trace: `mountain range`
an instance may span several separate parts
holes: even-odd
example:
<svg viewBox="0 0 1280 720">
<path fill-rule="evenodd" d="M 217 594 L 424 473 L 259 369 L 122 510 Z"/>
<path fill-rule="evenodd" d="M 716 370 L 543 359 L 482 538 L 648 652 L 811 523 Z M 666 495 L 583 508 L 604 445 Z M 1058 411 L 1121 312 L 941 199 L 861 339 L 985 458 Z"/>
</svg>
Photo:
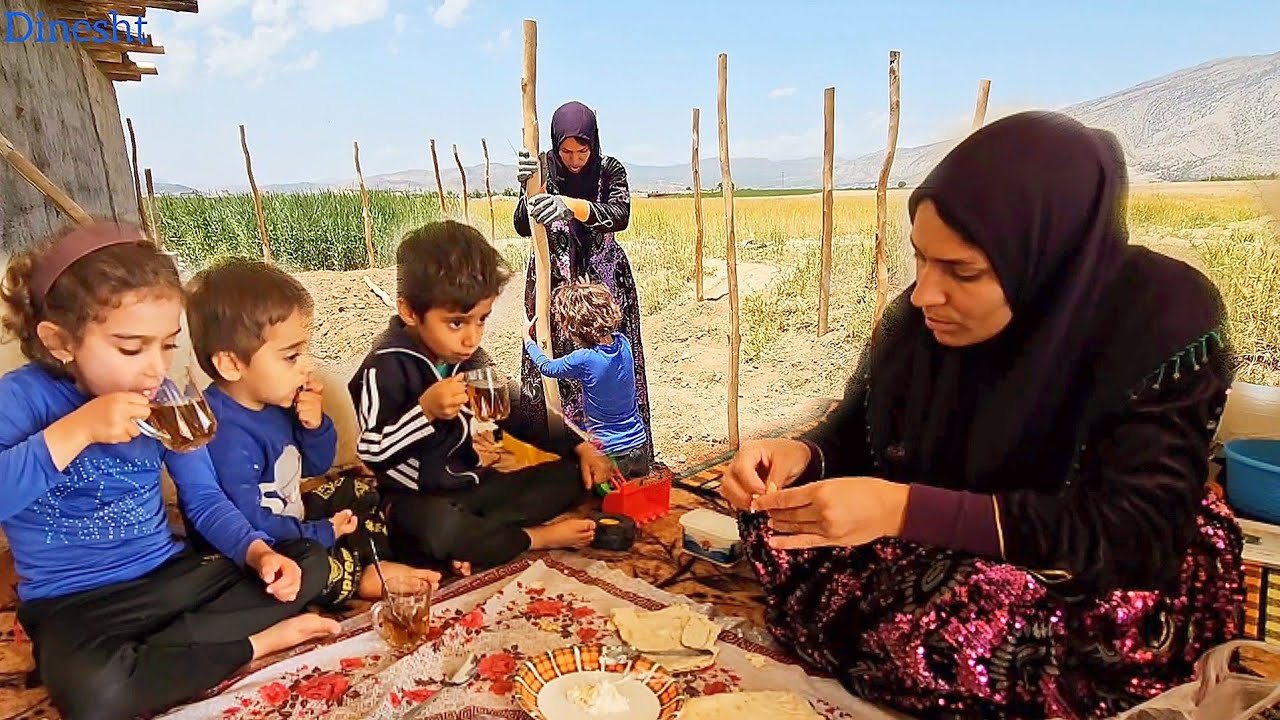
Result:
<svg viewBox="0 0 1280 720">
<path fill-rule="evenodd" d="M 1109 95 L 1057 109 L 1089 125 L 1115 132 L 1126 151 L 1131 177 L 1134 182 L 1203 180 L 1216 176 L 1262 175 L 1280 171 L 1280 52 L 1272 54 L 1221 59 L 1180 70 Z M 821 161 L 819 157 L 791 160 L 744 157 L 731 159 L 735 185 L 740 188 L 821 188 Z M 926 145 L 897 149 L 889 183 L 918 183 L 961 138 L 955 138 Z M 623 157 L 634 192 L 684 191 L 692 182 L 687 164 L 658 166 L 630 164 Z M 835 158 L 834 179 L 837 188 L 874 187 L 885 155 L 882 150 L 850 158 Z M 433 170 L 427 167 L 365 177 L 367 188 L 383 190 L 430 191 L 437 189 Z M 264 186 L 267 192 L 297 192 L 357 188 L 356 178 L 333 183 L 305 182 Z M 493 192 L 516 186 L 514 164 L 492 163 L 490 169 Z M 721 182 L 718 157 L 704 157 L 701 167 L 703 186 L 710 188 Z M 462 183 L 456 166 L 440 168 L 445 191 L 460 192 Z M 483 189 L 483 165 L 466 167 L 469 190 Z M 196 192 L 190 186 L 163 183 L 156 189 L 163 193 Z M 221 190 L 245 191 L 248 185 Z"/>
</svg>

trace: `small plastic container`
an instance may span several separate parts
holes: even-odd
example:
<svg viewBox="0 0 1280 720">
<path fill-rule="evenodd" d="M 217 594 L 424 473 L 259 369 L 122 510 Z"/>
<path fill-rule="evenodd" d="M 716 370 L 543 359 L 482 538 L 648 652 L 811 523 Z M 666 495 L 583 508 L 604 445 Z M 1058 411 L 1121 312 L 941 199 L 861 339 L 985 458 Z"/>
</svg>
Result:
<svg viewBox="0 0 1280 720">
<path fill-rule="evenodd" d="M 735 518 L 707 509 L 696 509 L 683 514 L 679 521 L 683 530 L 683 548 L 686 552 L 717 565 L 728 567 L 737 563 L 743 556 L 739 527 Z"/>
<path fill-rule="evenodd" d="M 1226 478 L 1227 503 L 1242 514 L 1271 524 L 1280 524 L 1280 439 L 1242 439 L 1229 441 L 1223 448 L 1227 459 Z"/>
</svg>

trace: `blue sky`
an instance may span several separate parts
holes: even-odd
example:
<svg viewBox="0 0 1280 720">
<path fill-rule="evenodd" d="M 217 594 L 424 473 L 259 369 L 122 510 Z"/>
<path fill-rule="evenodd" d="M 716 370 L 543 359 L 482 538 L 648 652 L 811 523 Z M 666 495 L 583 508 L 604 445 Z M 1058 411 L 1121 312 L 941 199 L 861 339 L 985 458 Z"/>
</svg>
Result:
<svg viewBox="0 0 1280 720">
<path fill-rule="evenodd" d="M 685 163 L 689 158 L 691 107 L 702 107 L 702 155 L 716 153 L 716 56 L 729 54 L 729 124 L 732 155 L 783 158 L 821 156 L 822 88 L 836 86 L 838 156 L 880 150 L 886 135 L 888 50 L 902 51 L 901 147 L 955 136 L 969 124 L 980 78 L 992 79 L 991 116 L 1028 107 L 1053 108 L 1113 92 L 1175 70 L 1218 58 L 1279 52 L 1280 3 L 1176 1 L 1090 2 L 935 2 L 927 0 L 835 2 L 711 2 L 703 0 L 581 3 L 499 0 L 201 0 L 199 15 L 154 11 L 149 26 L 168 54 L 154 58 L 161 76 L 117 85 L 122 113 L 135 121 L 143 166 L 153 167 L 157 179 L 205 188 L 245 183 L 237 126 L 245 123 L 259 183 L 352 178 L 351 142 L 359 140 L 366 175 L 430 166 L 428 139 L 432 137 L 451 166 L 451 143 L 458 143 L 465 165 L 481 162 L 480 138 L 486 136 L 493 160 L 509 162 L 521 138 L 522 19 L 535 18 L 539 27 L 539 116 L 545 146 L 551 114 L 559 103 L 578 98 L 599 111 L 604 151 L 639 164 Z"/>
</svg>

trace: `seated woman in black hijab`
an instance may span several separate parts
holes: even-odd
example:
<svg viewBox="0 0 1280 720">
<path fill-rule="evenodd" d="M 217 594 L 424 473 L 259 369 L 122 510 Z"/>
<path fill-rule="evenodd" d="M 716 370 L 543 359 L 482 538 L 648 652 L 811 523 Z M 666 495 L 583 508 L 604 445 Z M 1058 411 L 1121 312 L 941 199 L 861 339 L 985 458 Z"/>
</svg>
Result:
<svg viewBox="0 0 1280 720">
<path fill-rule="evenodd" d="M 869 344 L 838 408 L 803 440 L 765 440 L 743 448 L 725 475 L 722 494 L 740 510 L 747 553 L 767 592 L 769 625 L 777 638 L 805 661 L 836 676 L 856 695 L 912 713 L 981 718 L 1108 717 L 1189 679 L 1199 655 L 1242 631 L 1242 537 L 1229 508 L 1205 490 L 1210 446 L 1234 371 L 1220 294 L 1206 278 L 1186 264 L 1127 243 L 1125 160 L 1113 136 L 1054 113 L 1022 113 L 991 123 L 956 147 L 909 198 L 918 279 L 888 308 L 882 333 Z"/>
</svg>

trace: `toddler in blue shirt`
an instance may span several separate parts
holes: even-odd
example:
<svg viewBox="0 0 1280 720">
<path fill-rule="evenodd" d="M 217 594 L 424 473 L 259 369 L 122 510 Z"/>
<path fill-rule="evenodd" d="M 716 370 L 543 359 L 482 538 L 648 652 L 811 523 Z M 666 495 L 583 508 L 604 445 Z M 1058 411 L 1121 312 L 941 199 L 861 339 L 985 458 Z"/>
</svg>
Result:
<svg viewBox="0 0 1280 720">
<path fill-rule="evenodd" d="M 617 330 L 622 320 L 620 310 L 606 287 L 598 283 L 574 282 L 559 286 L 553 295 L 551 310 L 556 326 L 565 329 L 580 348 L 560 358 L 549 359 L 532 339 L 526 338 L 525 349 L 544 377 L 578 380 L 582 384 L 585 427 L 626 478 L 642 477 L 649 473 L 653 459 L 649 450 L 648 435 L 638 408 L 633 350 L 628 338 Z M 527 329 L 532 337 L 534 325 L 532 319 Z"/>
</svg>

